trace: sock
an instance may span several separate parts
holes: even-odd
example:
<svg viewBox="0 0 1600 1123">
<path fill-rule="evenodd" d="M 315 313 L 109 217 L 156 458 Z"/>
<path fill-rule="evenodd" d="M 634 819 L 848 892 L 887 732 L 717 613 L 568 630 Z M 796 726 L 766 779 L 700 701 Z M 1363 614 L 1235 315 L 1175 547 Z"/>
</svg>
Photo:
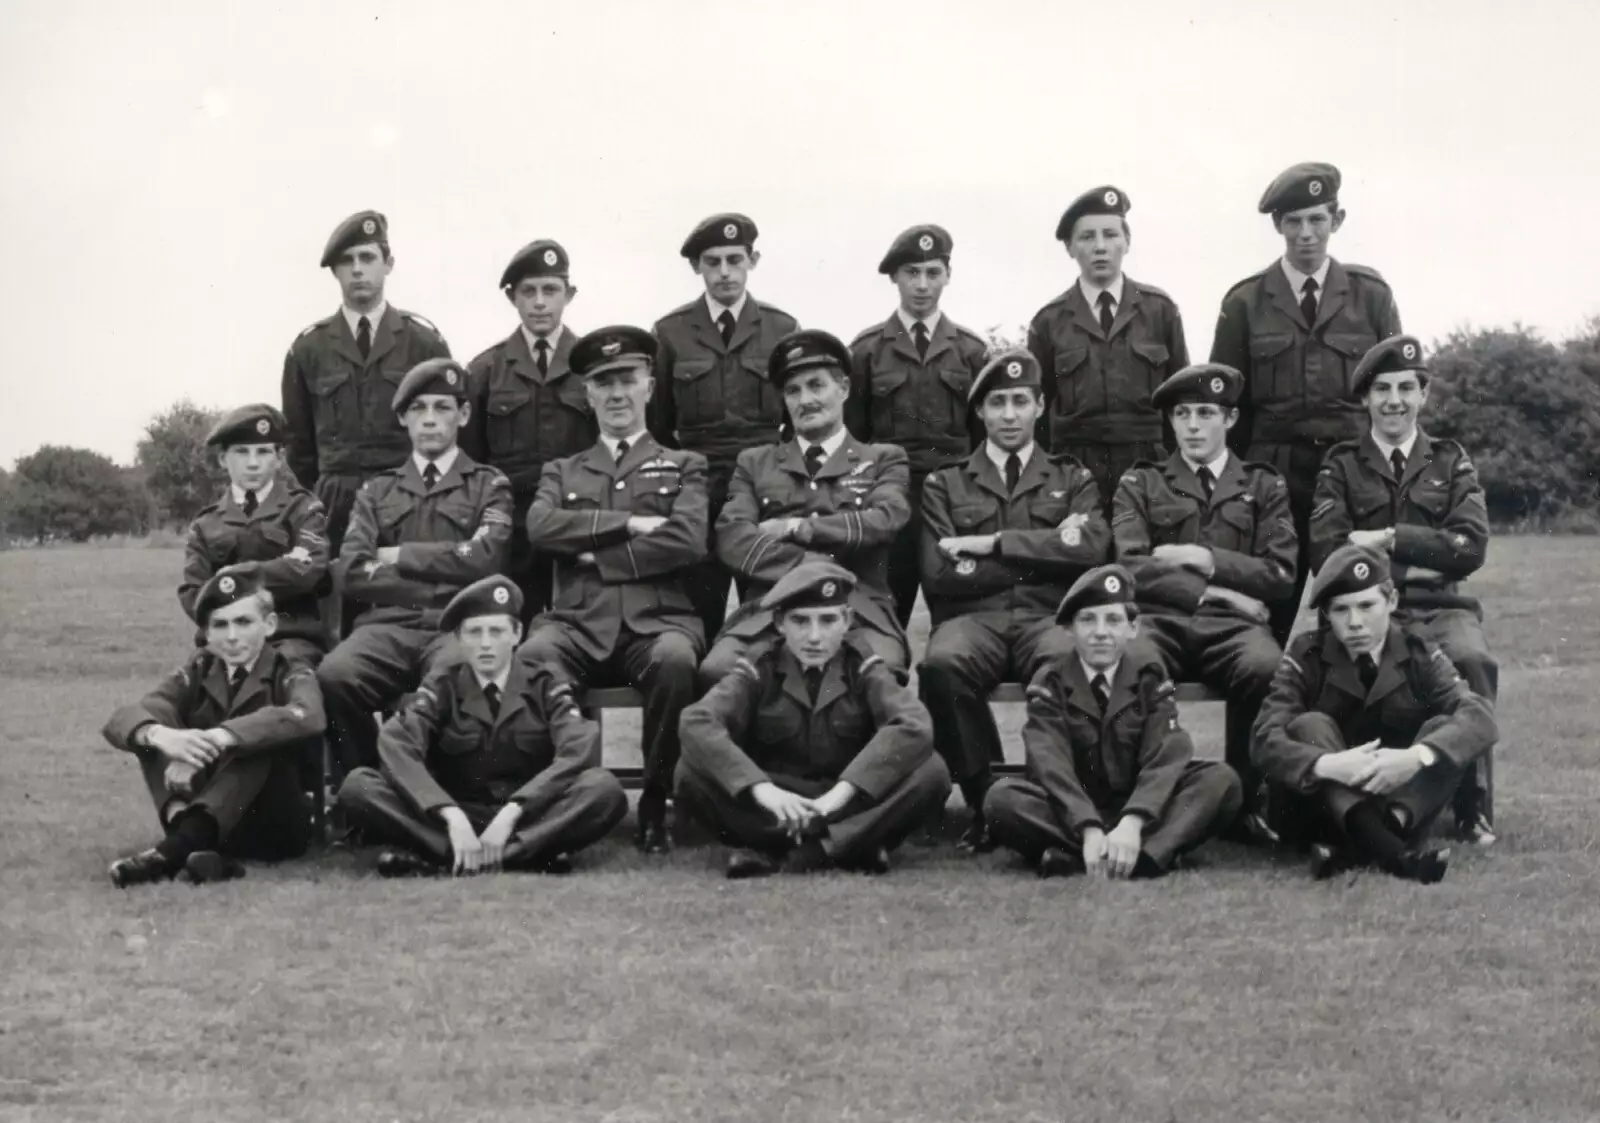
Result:
<svg viewBox="0 0 1600 1123">
<path fill-rule="evenodd" d="M 168 826 L 168 834 L 155 848 L 175 867 L 184 863 L 190 854 L 200 850 L 214 850 L 219 843 L 220 833 L 215 819 L 202 808 L 192 808 L 177 816 Z"/>
<path fill-rule="evenodd" d="M 992 785 L 992 777 L 986 773 L 960 781 L 960 788 L 964 802 L 974 815 L 981 816 L 983 803 L 988 791 Z"/>
<path fill-rule="evenodd" d="M 1392 824 L 1385 817 L 1378 802 L 1373 799 L 1359 804 L 1348 813 L 1345 820 L 1345 829 L 1351 840 L 1362 854 L 1382 866 L 1390 866 L 1397 862 L 1406 849 L 1406 843 L 1394 830 Z"/>
</svg>

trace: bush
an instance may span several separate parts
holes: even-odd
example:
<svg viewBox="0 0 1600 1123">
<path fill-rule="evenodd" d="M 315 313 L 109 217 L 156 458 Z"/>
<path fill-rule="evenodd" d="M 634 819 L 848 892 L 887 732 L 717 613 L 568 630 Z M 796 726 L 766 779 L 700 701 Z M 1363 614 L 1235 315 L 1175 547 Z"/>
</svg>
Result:
<svg viewBox="0 0 1600 1123">
<path fill-rule="evenodd" d="M 81 543 L 95 536 L 124 533 L 143 533 L 147 528 L 148 501 L 135 480 L 105 456 L 90 450 L 48 445 L 18 460 L 10 485 L 6 517 L 7 532 L 41 543 L 59 538 Z"/>
<path fill-rule="evenodd" d="M 144 485 L 156 504 L 159 522 L 174 526 L 185 526 L 205 507 L 215 501 L 220 485 L 226 478 L 215 453 L 205 445 L 205 436 L 221 415 L 217 411 L 201 409 L 184 398 L 149 422 L 137 449 L 137 463 L 143 475 Z"/>
</svg>

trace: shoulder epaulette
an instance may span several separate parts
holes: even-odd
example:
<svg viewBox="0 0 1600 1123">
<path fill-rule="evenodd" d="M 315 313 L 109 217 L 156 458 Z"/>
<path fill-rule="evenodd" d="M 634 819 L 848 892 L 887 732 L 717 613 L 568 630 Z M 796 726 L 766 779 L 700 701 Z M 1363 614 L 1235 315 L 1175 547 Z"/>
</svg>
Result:
<svg viewBox="0 0 1600 1123">
<path fill-rule="evenodd" d="M 419 314 L 409 311 L 400 311 L 401 316 L 406 319 L 418 324 L 430 332 L 437 336 L 442 335 L 437 327 L 431 322 Z"/>
<path fill-rule="evenodd" d="M 1241 459 L 1241 466 L 1250 469 L 1275 477 L 1281 478 L 1282 474 L 1273 464 L 1262 461 L 1251 461 Z"/>
<path fill-rule="evenodd" d="M 982 335 L 951 319 L 949 323 L 956 334 L 987 348 L 988 342 Z"/>
<path fill-rule="evenodd" d="M 660 323 L 678 316 L 688 314 L 694 309 L 697 304 L 703 304 L 703 297 L 697 297 L 673 309 L 660 318 L 657 322 Z"/>
<path fill-rule="evenodd" d="M 1172 297 L 1164 290 L 1157 286 L 1144 282 L 1130 279 L 1129 280 L 1133 287 L 1142 294 L 1152 295 L 1160 298 L 1170 303 L 1175 303 Z"/>
<path fill-rule="evenodd" d="M 879 335 L 883 332 L 885 325 L 881 322 L 869 326 L 860 331 L 851 341 L 849 345 L 852 349 L 862 342 Z"/>
<path fill-rule="evenodd" d="M 1377 269 L 1357 264 L 1346 263 L 1342 261 L 1338 264 L 1348 273 L 1361 276 L 1368 279 L 1376 281 L 1387 288 L 1389 284 Z"/>
<path fill-rule="evenodd" d="M 1231 286 L 1225 293 L 1225 299 L 1240 289 L 1261 279 L 1274 266 L 1268 266 L 1242 279 Z"/>
<path fill-rule="evenodd" d="M 765 312 L 770 312 L 798 323 L 798 320 L 790 314 L 774 305 L 758 299 L 752 298 L 759 309 Z"/>
</svg>

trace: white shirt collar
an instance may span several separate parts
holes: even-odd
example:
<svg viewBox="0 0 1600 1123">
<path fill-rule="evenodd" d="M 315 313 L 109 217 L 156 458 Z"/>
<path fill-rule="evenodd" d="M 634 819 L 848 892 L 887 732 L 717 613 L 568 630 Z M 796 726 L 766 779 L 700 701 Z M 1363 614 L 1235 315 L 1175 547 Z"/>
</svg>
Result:
<svg viewBox="0 0 1600 1123">
<path fill-rule="evenodd" d="M 274 481 L 269 479 L 266 484 L 255 492 L 258 504 L 263 503 L 267 497 L 272 492 Z M 232 497 L 236 505 L 243 506 L 246 494 L 245 490 L 237 486 L 230 484 Z"/>
<path fill-rule="evenodd" d="M 1374 443 L 1385 460 L 1390 459 L 1393 450 L 1399 448 L 1408 463 L 1420 431 L 1414 427 L 1410 436 L 1407 440 L 1397 445 L 1389 443 L 1374 430 L 1370 431 Z"/>
<path fill-rule="evenodd" d="M 1119 274 L 1110 284 L 1102 286 L 1091 283 L 1088 279 L 1080 276 L 1078 285 L 1090 308 L 1098 312 L 1098 299 L 1101 292 L 1110 293 L 1112 300 L 1113 312 L 1120 307 L 1123 297 L 1125 281 L 1125 275 Z"/>
<path fill-rule="evenodd" d="M 820 444 L 823 450 L 825 462 L 833 456 L 849 437 L 849 433 L 846 427 L 842 426 L 833 436 L 820 442 L 813 441 L 803 437 L 796 437 L 803 458 L 805 452 L 812 444 Z"/>
<path fill-rule="evenodd" d="M 554 332 L 547 336 L 541 337 L 528 330 L 525 324 L 519 324 L 519 329 L 522 333 L 530 356 L 537 358 L 536 341 L 540 338 L 545 338 L 548 344 L 550 360 L 553 362 L 563 328 L 559 324 Z"/>
<path fill-rule="evenodd" d="M 387 310 L 387 301 L 381 301 L 373 309 L 367 312 L 359 312 L 351 309 L 347 306 L 341 305 L 341 310 L 352 336 L 357 338 L 359 321 L 364 316 L 369 320 L 369 331 L 374 338 L 379 325 Z"/>
<path fill-rule="evenodd" d="M 1280 259 L 1282 270 L 1290 285 L 1292 292 L 1297 299 L 1303 295 L 1302 290 L 1307 279 L 1314 278 L 1317 282 L 1317 295 L 1318 301 L 1326 286 L 1326 281 L 1332 258 L 1325 257 L 1323 262 L 1315 274 L 1306 274 L 1300 271 L 1285 258 Z"/>
<path fill-rule="evenodd" d="M 986 440 L 984 447 L 987 456 L 1001 474 L 1004 475 L 1006 461 L 1011 454 L 997 446 L 992 440 Z M 1030 441 L 1027 445 L 1017 451 L 1023 470 L 1027 467 L 1035 450 L 1036 442 Z"/>
<path fill-rule="evenodd" d="M 724 305 L 714 299 L 709 293 L 705 294 L 705 300 L 712 323 L 717 324 L 720 316 L 724 310 L 731 312 L 736 323 L 742 314 L 743 309 L 748 299 L 748 291 L 740 296 L 739 300 L 735 304 L 730 306 Z"/>
<path fill-rule="evenodd" d="M 458 446 L 454 446 L 431 462 L 437 467 L 441 479 L 449 473 L 457 458 L 460 450 Z M 414 451 L 412 458 L 419 474 L 424 474 L 430 461 Z"/>
<path fill-rule="evenodd" d="M 481 690 L 485 690 L 491 684 L 498 688 L 503 698 L 508 683 L 511 667 L 509 663 L 496 677 L 485 680 L 474 668 L 472 673 Z"/>
<path fill-rule="evenodd" d="M 241 678 L 241 682 L 253 672 L 260 661 L 265 652 L 265 644 L 257 653 L 256 656 L 250 663 L 241 665 L 245 671 L 245 675 Z M 231 680 L 235 669 L 224 662 L 225 676 Z"/>
<path fill-rule="evenodd" d="M 1214 481 L 1219 481 L 1228 462 L 1229 452 L 1225 446 L 1215 458 L 1204 466 L 1210 468 Z M 1198 470 L 1202 465 L 1184 454 L 1179 453 L 1187 466 L 1198 475 Z"/>
<path fill-rule="evenodd" d="M 645 437 L 647 430 L 641 426 L 636 432 L 624 437 L 613 437 L 604 433 L 600 433 L 600 438 L 615 462 L 617 458 L 617 448 L 620 441 L 625 440 L 629 443 L 630 450 L 638 445 L 639 441 Z"/>
<path fill-rule="evenodd" d="M 1088 665 L 1079 655 L 1079 659 L 1086 681 L 1092 684 L 1094 677 L 1098 674 L 1104 675 L 1106 679 L 1108 690 L 1115 681 L 1120 665 L 1120 658 L 1108 668 L 1100 671 Z"/>
<path fill-rule="evenodd" d="M 897 307 L 896 313 L 907 334 L 913 334 L 913 327 L 918 322 L 917 318 L 911 315 L 902 307 Z M 926 325 L 930 339 L 936 331 L 942 315 L 941 310 L 935 309 L 929 316 L 922 318 L 921 322 Z"/>
</svg>

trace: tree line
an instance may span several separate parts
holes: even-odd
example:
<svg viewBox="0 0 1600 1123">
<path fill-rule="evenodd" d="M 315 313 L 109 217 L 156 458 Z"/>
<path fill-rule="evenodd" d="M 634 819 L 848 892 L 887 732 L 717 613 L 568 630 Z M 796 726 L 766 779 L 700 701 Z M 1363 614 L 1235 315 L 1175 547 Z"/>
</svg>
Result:
<svg viewBox="0 0 1600 1123">
<path fill-rule="evenodd" d="M 1597 315 L 1573 337 L 1556 344 L 1524 326 L 1456 331 L 1432 348 L 1433 379 L 1422 425 L 1433 435 L 1456 438 L 1472 456 L 1485 489 L 1491 520 L 1501 529 L 1563 528 L 1600 530 L 1600 319 Z M 47 444 L 18 460 L 12 472 L 0 468 L 0 543 L 70 541 L 182 528 L 217 496 L 226 476 L 203 438 L 220 414 L 183 399 L 146 423 L 133 466 L 122 466 L 92 450 Z M 1015 345 L 1026 331 L 994 328 L 987 333 L 992 345 Z"/>
</svg>

